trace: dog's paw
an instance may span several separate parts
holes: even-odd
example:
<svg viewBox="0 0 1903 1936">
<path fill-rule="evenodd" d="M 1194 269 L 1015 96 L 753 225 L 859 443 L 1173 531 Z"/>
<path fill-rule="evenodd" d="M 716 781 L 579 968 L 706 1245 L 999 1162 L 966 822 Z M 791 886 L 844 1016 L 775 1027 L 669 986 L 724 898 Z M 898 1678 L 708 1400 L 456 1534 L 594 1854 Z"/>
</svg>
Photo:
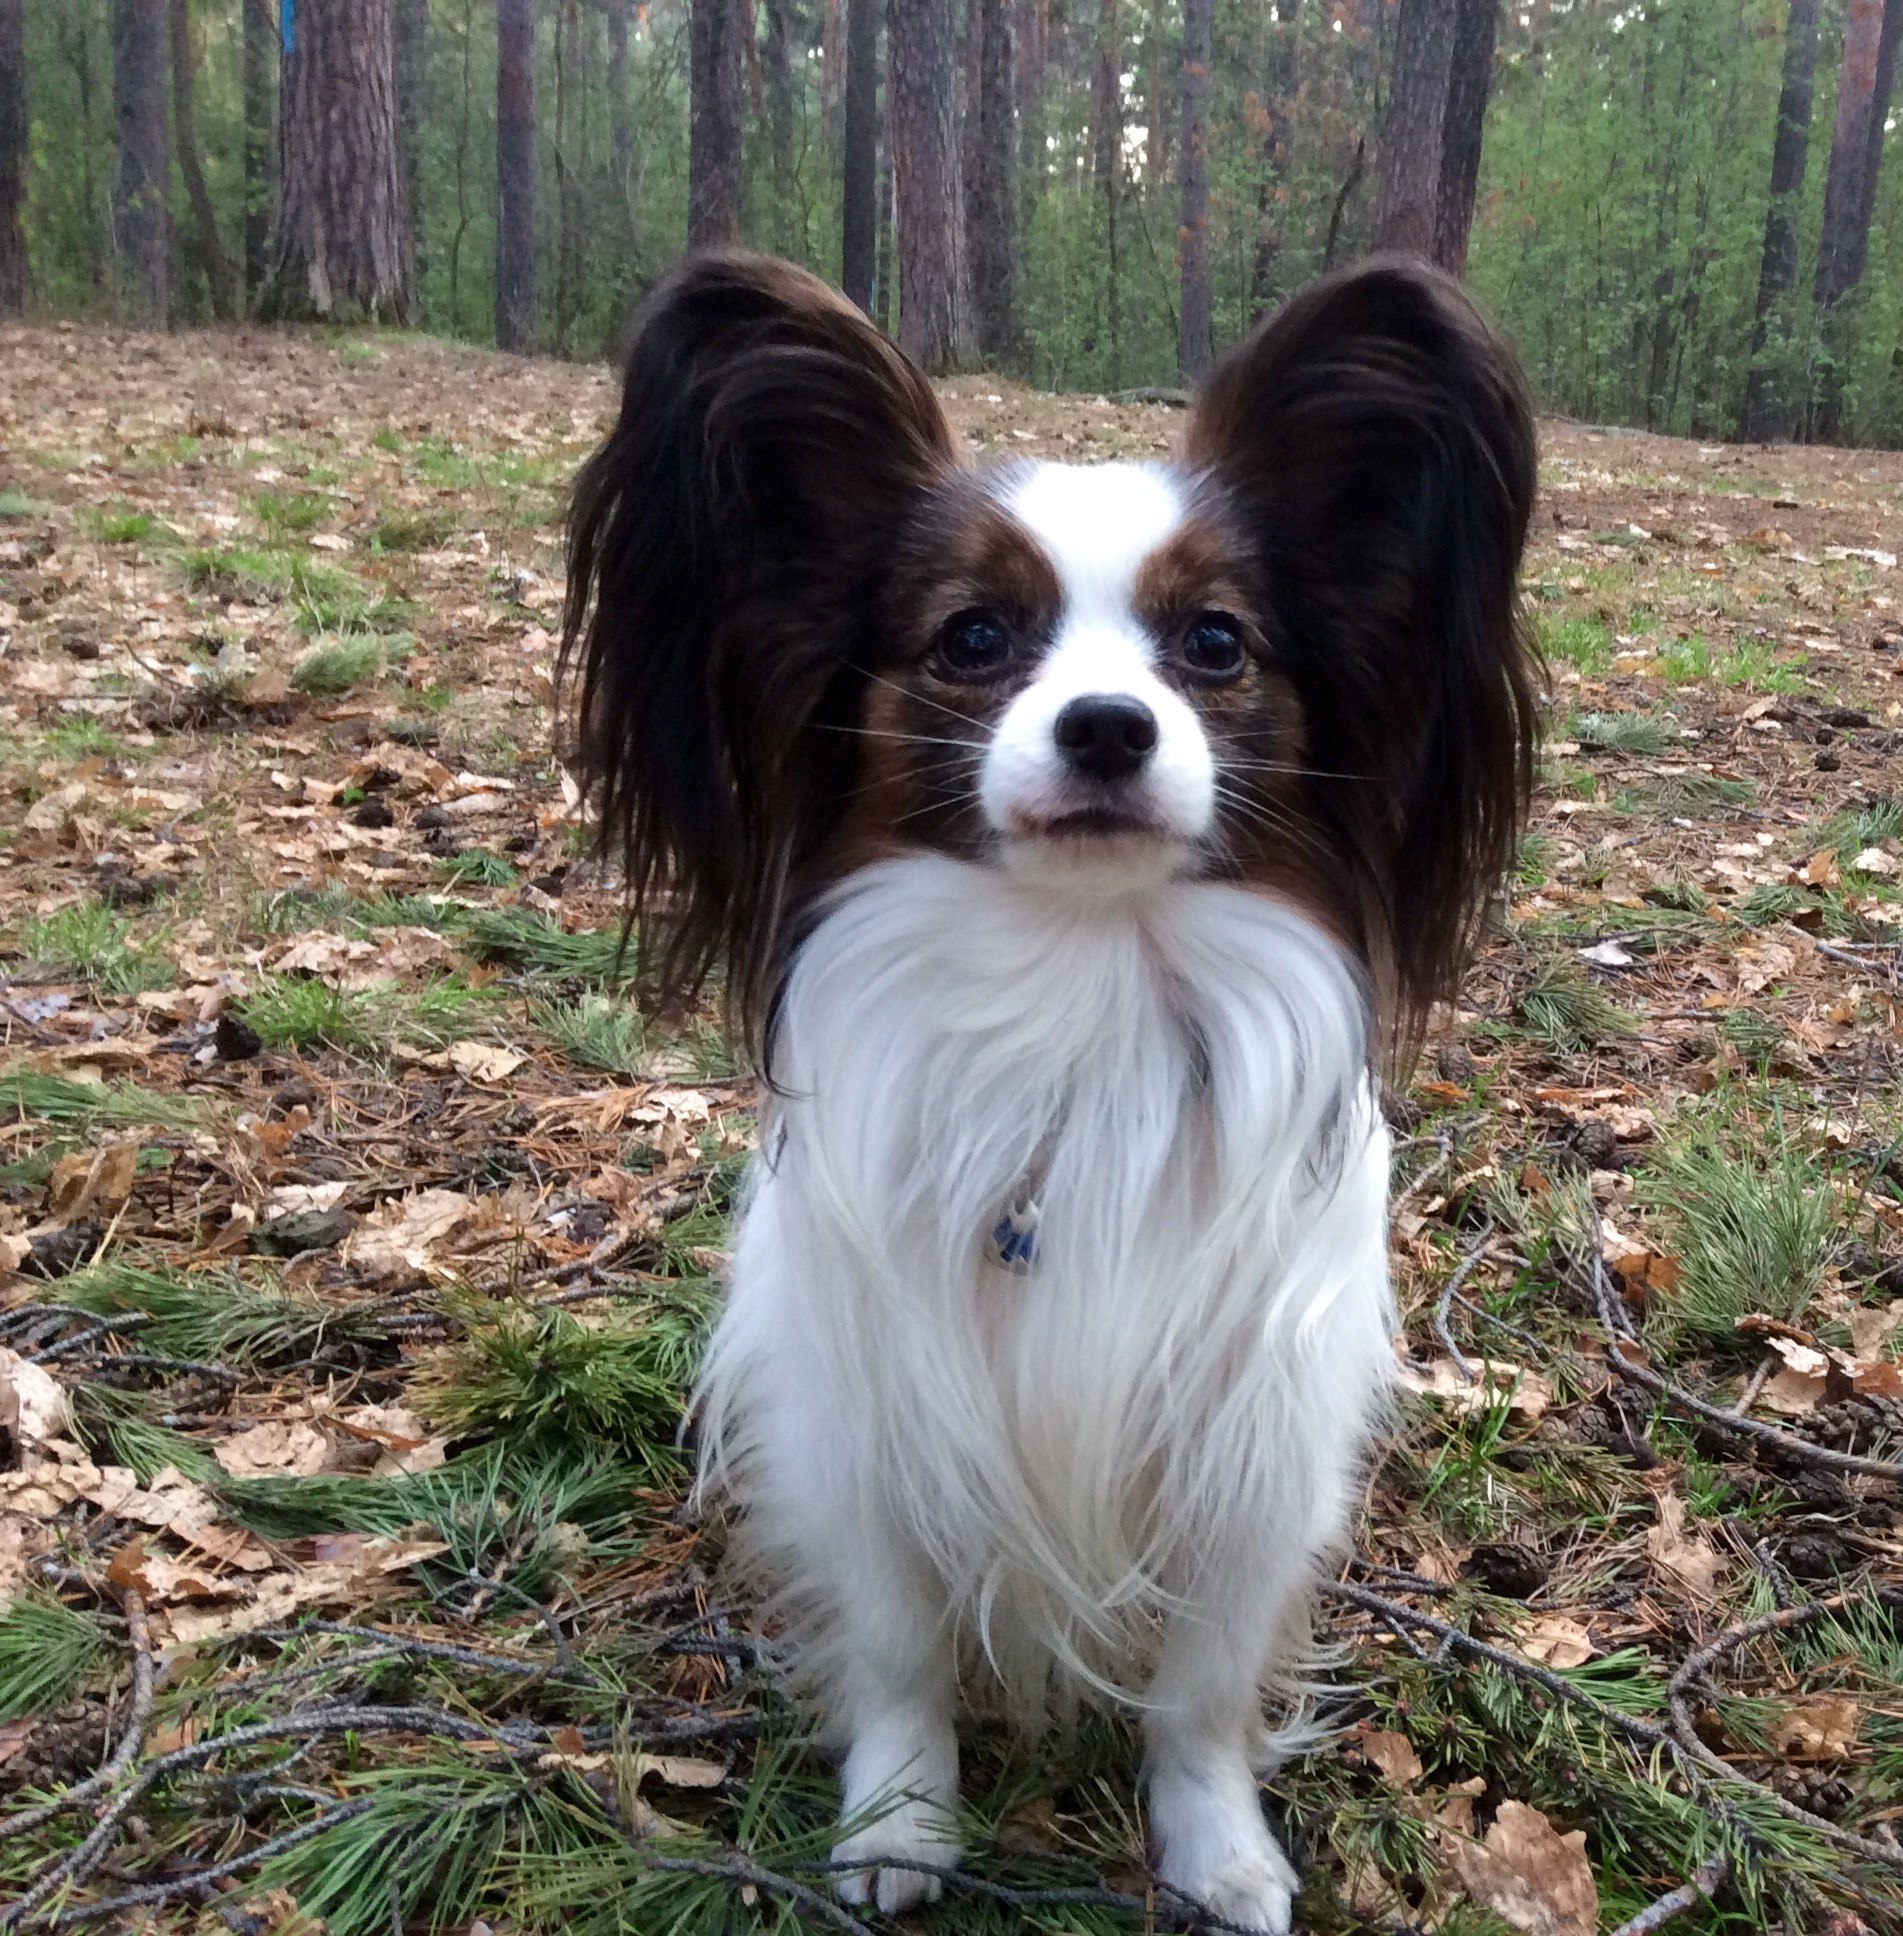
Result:
<svg viewBox="0 0 1903 1936">
<path fill-rule="evenodd" d="M 873 1906 L 884 1915 L 896 1915 L 941 1898 L 943 1886 L 940 1876 L 921 1872 L 925 1869 L 949 1870 L 956 1867 L 961 1853 L 945 1810 L 923 1800 L 907 1799 L 875 1822 L 840 1841 L 833 1850 L 834 1863 L 859 1865 L 836 1877 L 837 1892 L 848 1905 Z"/>
<path fill-rule="evenodd" d="M 1288 1936 L 1298 1879 L 1263 1817 L 1255 1781 L 1239 1758 L 1214 1765 L 1175 1765 L 1153 1770 L 1149 1782 L 1150 1819 L 1158 1878 L 1169 1890 L 1201 1907 L 1220 1922 L 1268 1936 Z"/>
<path fill-rule="evenodd" d="M 1296 1879 L 1278 1852 L 1272 1862 L 1255 1855 L 1239 1857 L 1212 1875 L 1174 1880 L 1165 1868 L 1163 1878 L 1177 1894 L 1189 1899 L 1220 1922 L 1267 1936 L 1289 1936 Z"/>
</svg>

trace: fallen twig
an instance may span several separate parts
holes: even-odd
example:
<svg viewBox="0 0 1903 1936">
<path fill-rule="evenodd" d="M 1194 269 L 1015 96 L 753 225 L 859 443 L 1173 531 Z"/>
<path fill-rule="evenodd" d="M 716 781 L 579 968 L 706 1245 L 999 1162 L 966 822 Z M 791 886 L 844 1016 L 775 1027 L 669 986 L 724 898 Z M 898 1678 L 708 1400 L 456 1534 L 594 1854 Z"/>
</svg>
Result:
<svg viewBox="0 0 1903 1936">
<path fill-rule="evenodd" d="M 1610 1936 L 1648 1936 L 1715 1894 L 1729 1876 L 1731 1865 L 1729 1856 L 1721 1853 L 1707 1860 L 1685 1884 L 1661 1897 L 1612 1932 Z"/>
<path fill-rule="evenodd" d="M 1489 1221 L 1452 1271 L 1443 1287 L 1433 1322 L 1435 1331 L 1449 1356 L 1469 1384 L 1476 1382 L 1479 1375 L 1460 1350 L 1452 1335 L 1449 1323 L 1450 1306 L 1482 1258 L 1495 1233 Z"/>
</svg>

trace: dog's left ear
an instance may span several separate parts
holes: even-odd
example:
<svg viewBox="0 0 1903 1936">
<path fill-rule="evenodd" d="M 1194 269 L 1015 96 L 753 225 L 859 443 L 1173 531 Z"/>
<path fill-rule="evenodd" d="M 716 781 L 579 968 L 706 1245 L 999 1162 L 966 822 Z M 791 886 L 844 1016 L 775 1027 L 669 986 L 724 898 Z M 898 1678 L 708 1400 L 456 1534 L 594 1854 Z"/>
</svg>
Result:
<svg viewBox="0 0 1903 1936">
<path fill-rule="evenodd" d="M 1535 733 L 1534 665 L 1519 603 L 1517 577 L 1537 477 L 1533 418 L 1515 356 L 1452 280 L 1419 262 L 1380 259 L 1310 287 L 1257 329 L 1211 376 L 1190 417 L 1186 456 L 1217 481 L 1240 515 L 1270 590 L 1273 644 L 1304 705 L 1315 820 L 1354 897 L 1353 916 L 1404 1039 L 1457 980 L 1484 903 L 1511 859 L 1529 790 Z"/>
</svg>

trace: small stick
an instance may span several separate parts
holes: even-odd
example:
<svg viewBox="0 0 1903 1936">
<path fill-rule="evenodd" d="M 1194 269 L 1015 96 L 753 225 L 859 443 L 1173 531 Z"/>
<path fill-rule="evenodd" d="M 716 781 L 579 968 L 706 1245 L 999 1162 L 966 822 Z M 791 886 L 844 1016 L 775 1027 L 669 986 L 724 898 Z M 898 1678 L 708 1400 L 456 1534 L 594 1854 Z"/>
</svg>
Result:
<svg viewBox="0 0 1903 1936">
<path fill-rule="evenodd" d="M 1661 1897 L 1612 1932 L 1610 1936 L 1648 1936 L 1713 1896 L 1729 1876 L 1731 1867 L 1730 1858 L 1722 1852 L 1706 1860 L 1685 1884 Z"/>
<path fill-rule="evenodd" d="M 1434 1319 L 1434 1329 L 1449 1356 L 1469 1384 L 1476 1382 L 1479 1375 L 1460 1350 L 1452 1335 L 1449 1323 L 1450 1305 L 1480 1262 L 1493 1236 L 1493 1225 L 1488 1221 L 1477 1239 L 1459 1261 L 1443 1288 Z"/>
</svg>

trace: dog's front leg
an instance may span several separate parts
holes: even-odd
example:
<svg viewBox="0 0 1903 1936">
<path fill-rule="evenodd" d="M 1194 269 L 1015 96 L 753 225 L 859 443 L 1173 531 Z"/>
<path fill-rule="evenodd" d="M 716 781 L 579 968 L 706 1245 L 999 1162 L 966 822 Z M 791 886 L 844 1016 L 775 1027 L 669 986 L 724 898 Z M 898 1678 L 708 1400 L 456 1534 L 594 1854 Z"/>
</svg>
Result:
<svg viewBox="0 0 1903 1936">
<path fill-rule="evenodd" d="M 1273 1627 L 1262 1622 L 1259 1611 L 1233 1624 L 1227 1618 L 1178 1615 L 1171 1620 L 1146 1711 L 1144 1780 L 1156 1870 L 1161 1882 L 1231 1924 L 1273 1936 L 1287 1936 L 1298 1879 L 1264 1818 L 1251 1753 L 1260 1733 L 1259 1679 Z"/>
<path fill-rule="evenodd" d="M 921 1870 L 954 1868 L 961 1854 L 957 1827 L 958 1773 L 951 1646 L 943 1615 L 924 1570 L 895 1551 L 875 1552 L 867 1545 L 838 1579 L 843 1648 L 835 1717 L 849 1744 L 841 1771 L 843 1837 L 832 1852 L 836 1862 L 862 1864 L 839 1878 L 839 1893 L 851 1904 L 873 1904 L 885 1914 L 901 1913 L 941 1895 L 941 1881 Z"/>
</svg>

